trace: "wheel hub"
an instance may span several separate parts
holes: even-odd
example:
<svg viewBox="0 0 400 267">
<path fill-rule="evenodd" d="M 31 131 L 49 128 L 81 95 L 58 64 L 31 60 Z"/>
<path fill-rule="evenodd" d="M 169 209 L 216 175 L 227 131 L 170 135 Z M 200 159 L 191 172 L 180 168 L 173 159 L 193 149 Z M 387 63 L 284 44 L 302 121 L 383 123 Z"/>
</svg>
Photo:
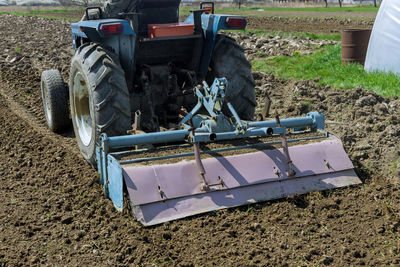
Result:
<svg viewBox="0 0 400 267">
<path fill-rule="evenodd" d="M 41 82 L 42 93 L 42 97 L 44 101 L 43 102 L 45 113 L 46 118 L 49 123 L 51 121 L 51 117 L 50 102 L 48 94 L 48 89 L 44 81 Z"/>
<path fill-rule="evenodd" d="M 73 86 L 74 104 L 74 118 L 80 139 L 82 141 L 83 145 L 87 146 L 90 144 L 92 137 L 92 120 L 91 107 L 88 87 L 86 82 L 83 76 L 80 72 L 77 72 L 74 78 Z"/>
</svg>

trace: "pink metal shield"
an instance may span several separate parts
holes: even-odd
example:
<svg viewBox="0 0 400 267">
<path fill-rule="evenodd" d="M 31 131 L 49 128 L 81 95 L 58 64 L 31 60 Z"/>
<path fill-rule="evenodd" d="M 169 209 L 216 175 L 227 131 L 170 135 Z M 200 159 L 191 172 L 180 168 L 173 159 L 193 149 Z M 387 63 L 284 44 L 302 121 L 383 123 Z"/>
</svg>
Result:
<svg viewBox="0 0 400 267">
<path fill-rule="evenodd" d="M 332 137 L 321 142 L 290 147 L 289 150 L 296 176 L 287 177 L 287 163 L 282 149 L 267 150 L 233 156 L 209 158 L 202 160 L 206 171 L 205 178 L 210 186 L 210 190 L 204 191 L 201 186 L 202 182 L 195 161 L 182 161 L 178 163 L 146 166 L 135 165 L 123 167 L 123 173 L 133 211 L 138 220 L 145 225 L 152 225 L 197 214 L 224 208 L 232 207 L 314 191 L 347 186 L 362 183 L 355 173 L 351 162 L 344 150 L 342 144 L 338 138 Z"/>
</svg>

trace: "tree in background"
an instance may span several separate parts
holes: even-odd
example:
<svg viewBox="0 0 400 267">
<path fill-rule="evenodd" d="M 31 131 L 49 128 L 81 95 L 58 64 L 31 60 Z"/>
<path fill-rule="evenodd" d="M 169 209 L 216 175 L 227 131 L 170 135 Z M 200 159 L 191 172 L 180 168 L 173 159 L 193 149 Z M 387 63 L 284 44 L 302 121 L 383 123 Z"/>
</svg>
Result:
<svg viewBox="0 0 400 267">
<path fill-rule="evenodd" d="M 94 2 L 90 0 L 60 0 L 60 4 L 63 6 L 67 6 L 74 5 L 88 7 L 90 3 Z"/>
<path fill-rule="evenodd" d="M 238 5 L 239 9 L 240 9 L 242 4 L 246 2 L 246 0 L 234 0 L 234 3 Z"/>
<path fill-rule="evenodd" d="M 338 0 L 340 8 L 342 7 L 343 0 Z M 328 7 L 328 0 L 324 0 L 325 4 L 325 7 Z"/>
</svg>

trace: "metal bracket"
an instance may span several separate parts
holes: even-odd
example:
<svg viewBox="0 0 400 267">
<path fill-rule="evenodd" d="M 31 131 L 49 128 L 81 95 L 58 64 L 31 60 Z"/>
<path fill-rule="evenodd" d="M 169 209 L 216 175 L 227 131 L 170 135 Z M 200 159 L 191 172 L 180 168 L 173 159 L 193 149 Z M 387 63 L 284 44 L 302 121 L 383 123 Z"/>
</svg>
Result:
<svg viewBox="0 0 400 267">
<path fill-rule="evenodd" d="M 128 20 L 131 27 L 135 32 L 137 34 L 138 34 L 139 16 L 143 14 L 142 13 L 132 12 L 120 12 L 122 13 L 118 13 L 118 17 L 119 16 Z"/>
<path fill-rule="evenodd" d="M 282 141 L 283 152 L 286 159 L 287 169 L 287 173 L 288 177 L 292 177 L 296 175 L 296 171 L 294 170 L 292 161 L 290 157 L 287 140 L 286 137 L 285 133 L 280 133 L 281 143 Z M 278 127 L 281 127 L 280 119 L 278 115 L 276 115 L 276 120 Z"/>
<path fill-rule="evenodd" d="M 195 86 L 195 93 L 198 98 L 198 102 L 194 108 L 180 121 L 179 125 L 183 128 L 189 128 L 186 124 L 203 106 L 206 109 L 210 116 L 210 120 L 219 121 L 224 121 L 219 117 L 226 117 L 222 112 L 222 107 L 224 103 L 225 99 L 225 91 L 229 82 L 224 78 L 216 78 L 210 88 L 204 80 L 203 85 Z M 231 103 L 227 102 L 226 103 L 233 116 L 235 120 L 235 123 L 230 122 L 229 128 L 236 129 L 236 134 L 245 134 L 248 128 L 247 123 L 242 121 L 234 108 Z M 220 122 L 216 127 L 208 127 L 216 132 L 225 132 L 227 127 L 222 127 Z M 210 134 L 212 132 L 210 129 Z"/>
<path fill-rule="evenodd" d="M 201 186 L 201 191 L 207 191 L 210 189 L 205 177 L 206 172 L 203 164 L 201 160 L 200 153 L 199 143 L 198 142 L 194 142 L 193 144 L 194 150 L 194 154 L 196 163 L 199 173 L 200 177 L 202 181 Z"/>
<path fill-rule="evenodd" d="M 108 198 L 109 194 L 109 184 L 108 165 L 108 161 L 107 156 L 109 152 L 109 140 L 106 134 L 104 133 L 102 134 L 101 135 L 101 143 L 100 158 L 100 162 L 98 162 L 98 165 L 101 179 L 99 184 L 103 184 L 104 188 L 105 194 Z"/>
</svg>

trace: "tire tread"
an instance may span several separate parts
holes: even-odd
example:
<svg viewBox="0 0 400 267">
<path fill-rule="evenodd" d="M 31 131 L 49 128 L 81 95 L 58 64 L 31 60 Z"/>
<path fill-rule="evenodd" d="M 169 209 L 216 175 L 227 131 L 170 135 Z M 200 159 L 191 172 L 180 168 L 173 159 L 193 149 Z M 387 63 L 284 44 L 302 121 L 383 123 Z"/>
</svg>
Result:
<svg viewBox="0 0 400 267">
<path fill-rule="evenodd" d="M 49 112 L 51 113 L 50 120 L 46 117 L 47 122 L 49 127 L 53 132 L 60 133 L 64 131 L 70 127 L 71 121 L 69 117 L 68 96 L 68 91 L 59 71 L 53 69 L 51 70 L 47 70 L 42 73 L 42 83 L 44 84 L 44 88 L 42 88 L 43 101 L 47 101 L 45 99 L 43 90 L 47 90 L 48 103 L 47 105 L 50 110 L 48 112 L 45 108 L 45 113 Z"/>
<path fill-rule="evenodd" d="M 227 78 L 229 84 L 226 90 L 226 97 L 232 104 L 236 110 L 240 118 L 247 120 L 252 120 L 254 116 L 255 108 L 257 104 L 255 93 L 255 82 L 251 72 L 251 63 L 245 58 L 244 50 L 235 40 L 222 34 L 219 34 L 216 39 L 215 45 L 210 65 L 213 78 L 220 78 L 224 77 Z M 225 105 L 223 108 L 224 113 L 230 113 Z"/>
<path fill-rule="evenodd" d="M 81 152 L 85 159 L 94 166 L 96 165 L 95 147 L 100 144 L 100 134 L 105 133 L 109 136 L 113 136 L 126 135 L 131 126 L 131 119 L 129 93 L 125 78 L 125 73 L 121 66 L 117 55 L 98 44 L 94 43 L 90 43 L 77 52 L 72 60 L 71 69 L 76 65 L 81 66 L 82 71 L 86 72 L 90 89 L 92 92 L 93 104 L 95 111 L 95 143 L 94 147 L 90 147 L 90 151 Z M 70 86 L 72 89 L 73 71 L 71 71 Z"/>
</svg>

